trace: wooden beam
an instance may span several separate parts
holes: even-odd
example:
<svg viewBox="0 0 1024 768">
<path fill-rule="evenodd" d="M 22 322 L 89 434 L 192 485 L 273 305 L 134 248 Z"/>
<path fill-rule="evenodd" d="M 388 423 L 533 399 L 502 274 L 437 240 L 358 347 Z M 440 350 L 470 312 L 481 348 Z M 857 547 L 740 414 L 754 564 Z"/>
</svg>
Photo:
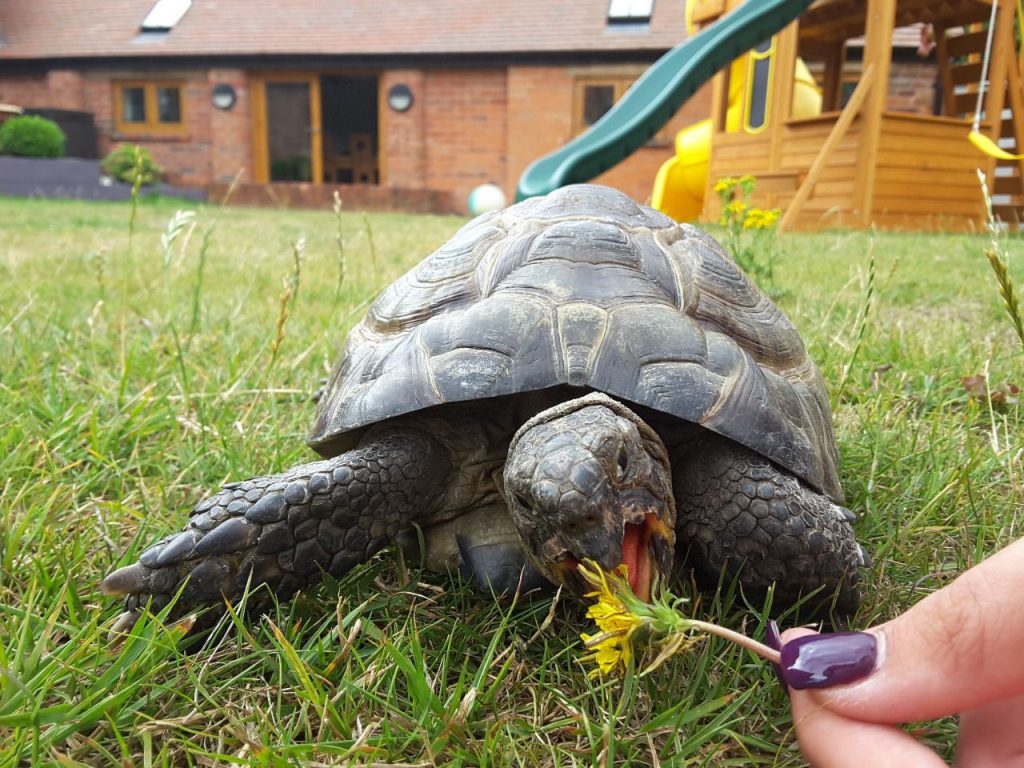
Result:
<svg viewBox="0 0 1024 768">
<path fill-rule="evenodd" d="M 1010 69 L 1016 66 L 1016 55 L 1014 33 L 1016 6 L 1016 0 L 994 0 L 998 3 L 988 75 L 988 89 L 985 94 L 984 105 L 984 119 L 982 129 L 994 142 L 998 143 L 1002 126 L 1002 114 L 1005 104 Z M 993 157 L 987 160 L 985 171 L 989 178 L 993 177 L 997 163 Z"/>
<path fill-rule="evenodd" d="M 1008 84 L 1009 104 L 1011 113 L 1012 132 L 1016 145 L 1014 152 L 1018 154 L 1024 152 L 1024 86 L 1020 72 L 1015 62 L 1008 68 Z M 1024 179 L 1024 161 L 1018 161 L 1014 164 L 1018 170 L 1018 179 Z"/>
<path fill-rule="evenodd" d="M 833 153 L 842 141 L 873 89 L 874 81 L 874 64 L 868 63 L 846 106 L 841 113 L 810 167 L 806 176 L 779 222 L 778 231 L 783 232 L 789 230 L 812 194 L 818 179 L 830 160 Z"/>
<path fill-rule="evenodd" d="M 794 22 L 777 34 L 774 42 L 775 48 L 771 74 L 772 84 L 769 94 L 770 101 L 768 115 L 771 134 L 769 156 L 769 171 L 779 171 L 782 154 L 783 130 L 785 122 L 792 117 L 793 93 L 795 85 L 793 74 L 796 64 L 799 28 L 799 22 Z"/>
<path fill-rule="evenodd" d="M 980 30 L 951 36 L 945 41 L 947 52 L 950 57 L 958 57 L 965 56 L 982 51 L 985 45 L 987 34 L 985 30 Z"/>
<path fill-rule="evenodd" d="M 321 110 L 321 102 L 320 79 L 318 74 L 310 74 L 308 80 L 310 107 L 310 141 L 311 163 L 311 182 L 319 186 L 324 183 L 323 174 L 323 140 Z"/>
<path fill-rule="evenodd" d="M 839 111 L 842 89 L 842 79 L 846 53 L 846 45 L 834 45 L 829 48 L 827 56 L 824 60 L 824 73 L 822 111 Z"/>
<path fill-rule="evenodd" d="M 875 178 L 877 154 L 881 135 L 883 113 L 886 106 L 892 54 L 892 42 L 895 25 L 896 0 L 867 0 L 864 59 L 865 68 L 871 65 L 875 84 L 865 102 L 863 109 L 863 127 L 860 133 L 859 166 L 854 189 L 854 203 L 863 226 L 870 226 L 873 209 Z"/>
<path fill-rule="evenodd" d="M 938 66 L 942 92 L 942 114 L 948 116 L 954 116 L 955 92 L 952 79 L 949 42 L 946 28 L 935 26 L 934 31 L 936 46 L 936 59 Z"/>
<path fill-rule="evenodd" d="M 730 75 L 732 68 L 731 64 L 719 70 L 712 80 L 712 89 L 710 115 L 711 125 L 711 137 L 708 150 L 709 170 L 712 168 L 711 161 L 713 159 L 718 136 L 725 132 L 726 127 L 728 104 L 728 95 L 730 87 Z M 705 181 L 703 216 L 707 215 L 710 203 L 714 198 L 714 186 L 717 180 L 713 178 L 713 174 L 708 172 Z"/>
<path fill-rule="evenodd" d="M 250 107 L 252 115 L 252 155 L 253 180 L 258 183 L 267 183 L 269 180 L 267 122 L 266 118 L 265 79 L 261 76 L 250 76 Z"/>
</svg>

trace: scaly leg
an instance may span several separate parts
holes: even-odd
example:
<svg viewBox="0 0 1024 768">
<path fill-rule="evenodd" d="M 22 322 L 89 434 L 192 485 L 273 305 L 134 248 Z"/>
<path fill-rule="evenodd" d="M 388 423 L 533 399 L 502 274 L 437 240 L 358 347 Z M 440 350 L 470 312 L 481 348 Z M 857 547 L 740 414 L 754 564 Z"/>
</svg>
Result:
<svg viewBox="0 0 1024 768">
<path fill-rule="evenodd" d="M 678 512 L 677 527 L 680 551 L 688 554 L 689 562 L 705 575 L 716 579 L 723 570 L 742 585 L 760 593 L 775 583 L 777 604 L 789 604 L 821 587 L 819 598 L 830 598 L 835 593 L 835 609 L 842 614 L 853 614 L 859 603 L 859 568 L 866 564 L 864 552 L 856 540 L 851 524 L 854 514 L 808 487 L 760 455 L 721 437 L 708 437 L 674 469 L 674 486 Z"/>
<path fill-rule="evenodd" d="M 163 607 L 182 589 L 175 611 L 178 616 L 200 606 L 239 598 L 247 586 L 266 585 L 282 601 L 319 581 L 324 571 L 338 577 L 375 553 L 412 522 L 430 522 L 452 473 L 452 458 L 447 448 L 434 438 L 415 429 L 389 432 L 334 458 L 295 467 L 283 473 L 230 484 L 196 506 L 185 529 L 147 549 L 136 563 L 116 570 L 105 578 L 100 589 L 107 594 L 128 594 L 124 613 L 115 626 L 120 629 L 131 626 L 148 602 L 155 611 Z"/>
</svg>

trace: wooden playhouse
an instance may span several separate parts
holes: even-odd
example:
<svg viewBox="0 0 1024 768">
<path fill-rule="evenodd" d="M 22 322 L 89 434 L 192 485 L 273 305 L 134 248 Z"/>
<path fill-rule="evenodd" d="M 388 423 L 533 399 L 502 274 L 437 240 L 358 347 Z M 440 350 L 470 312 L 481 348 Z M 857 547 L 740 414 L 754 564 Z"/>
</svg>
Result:
<svg viewBox="0 0 1024 768">
<path fill-rule="evenodd" d="M 979 130 L 1012 152 L 1024 152 L 1024 98 L 1015 35 L 1017 0 L 818 0 L 798 19 L 775 37 L 772 68 L 779 73 L 793 72 L 798 55 L 817 70 L 823 93 L 821 114 L 811 117 L 764 120 L 761 130 L 728 129 L 726 117 L 730 67 L 716 74 L 713 84 L 711 144 L 703 218 L 717 220 L 721 205 L 712 188 L 719 178 L 749 174 L 758 178 L 754 204 L 783 209 L 782 229 L 876 226 L 889 229 L 983 230 L 987 217 L 976 169 L 985 171 L 1002 219 L 1019 224 L 1024 200 L 1023 163 L 985 155 L 968 141 L 987 58 L 989 86 L 984 93 Z M 933 25 L 941 92 L 941 110 L 933 116 L 886 111 L 894 28 L 919 22 Z M 765 106 L 769 115 L 792 115 L 793 79 L 771 76 Z M 695 4 L 695 21 L 710 24 L 742 0 L 701 0 Z M 850 40 L 864 41 L 861 66 L 849 63 L 846 50 Z"/>
</svg>

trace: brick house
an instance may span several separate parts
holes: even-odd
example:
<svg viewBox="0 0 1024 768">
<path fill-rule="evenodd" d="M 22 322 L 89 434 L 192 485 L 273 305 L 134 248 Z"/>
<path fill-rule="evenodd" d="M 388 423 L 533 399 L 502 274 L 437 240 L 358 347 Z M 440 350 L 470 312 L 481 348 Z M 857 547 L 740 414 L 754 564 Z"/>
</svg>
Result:
<svg viewBox="0 0 1024 768">
<path fill-rule="evenodd" d="M 37 0 L 0 5 L 0 103 L 92 112 L 101 156 L 123 141 L 148 147 L 174 183 L 198 186 L 229 184 L 240 172 L 242 183 L 291 182 L 276 191 L 287 196 L 289 187 L 365 185 L 369 203 L 401 197 L 408 206 L 463 210 L 468 193 L 481 182 L 496 182 L 511 198 L 519 175 L 530 161 L 580 132 L 653 61 L 685 36 L 684 1 L 530 0 L 482 5 L 468 0 L 350 0 L 343 2 L 250 3 L 240 0 L 123 0 L 113 3 L 90 0 Z M 673 131 L 708 112 L 706 97 L 692 100 L 654 142 L 602 178 L 643 200 L 660 162 L 671 150 Z"/>
<path fill-rule="evenodd" d="M 92 113 L 100 157 L 122 141 L 147 146 L 175 184 L 209 187 L 215 196 L 238 176 L 237 203 L 288 199 L 324 203 L 341 183 L 347 204 L 421 210 L 464 210 L 469 191 L 483 182 L 497 182 L 511 199 L 519 175 L 533 159 L 559 146 L 599 117 L 654 60 L 685 37 L 684 0 L 518 0 L 482 6 L 469 0 L 348 0 L 341 2 L 250 3 L 243 0 L 36 0 L 0 4 L 0 103 Z M 598 179 L 645 201 L 660 163 L 671 155 L 674 132 L 709 113 L 709 95 L 703 89 L 642 149 Z"/>
</svg>

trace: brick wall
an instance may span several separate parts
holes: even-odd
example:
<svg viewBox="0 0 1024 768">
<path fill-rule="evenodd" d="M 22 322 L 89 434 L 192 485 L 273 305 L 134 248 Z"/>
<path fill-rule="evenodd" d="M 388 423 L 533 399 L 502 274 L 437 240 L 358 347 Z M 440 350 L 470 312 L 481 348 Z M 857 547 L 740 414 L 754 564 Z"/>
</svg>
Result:
<svg viewBox="0 0 1024 768">
<path fill-rule="evenodd" d="M 121 143 L 140 144 L 149 150 L 158 164 L 165 168 L 168 182 L 190 186 L 201 186 L 211 182 L 229 182 L 242 170 L 242 180 L 248 180 L 251 167 L 251 125 L 248 78 L 244 70 L 228 69 L 205 70 L 161 70 L 158 79 L 182 82 L 182 108 L 186 127 L 182 135 L 156 135 L 140 131 L 120 133 L 115 129 L 113 91 L 117 80 L 142 80 L 138 72 L 127 70 L 108 70 L 83 73 L 66 70 L 52 70 L 44 75 L 10 76 L 0 78 L 0 101 L 27 107 L 46 107 L 87 111 L 93 113 L 97 129 L 100 157 Z M 219 110 L 211 105 L 212 87 L 219 82 L 229 82 L 237 91 L 236 105 L 230 110 Z"/>
<path fill-rule="evenodd" d="M 503 187 L 510 200 L 514 194 L 519 176 L 533 160 L 562 146 L 572 135 L 573 77 L 565 67 L 515 66 L 508 69 L 508 111 L 507 115 L 508 161 Z"/>
<path fill-rule="evenodd" d="M 50 106 L 50 102 L 47 77 L 45 74 L 34 75 L 6 75 L 0 76 L 0 103 L 12 104 L 24 107 L 32 107 L 36 108 Z"/>
<path fill-rule="evenodd" d="M 505 183 L 506 193 L 513 194 L 519 178 L 530 162 L 568 142 L 573 136 L 574 91 L 577 78 L 622 77 L 634 78 L 644 71 L 644 65 L 622 66 L 607 66 L 595 65 L 588 67 L 551 67 L 519 66 L 509 68 L 508 126 L 508 165 Z M 672 156 L 674 135 L 684 126 L 707 117 L 710 107 L 710 87 L 704 87 L 686 103 L 652 141 L 625 160 L 592 181 L 619 188 L 637 200 L 646 201 L 650 196 L 654 179 L 660 165 Z"/>
<path fill-rule="evenodd" d="M 381 128 L 381 185 L 393 189 L 432 189 L 448 194 L 456 210 L 464 211 L 469 192 L 480 183 L 495 182 L 511 201 L 519 177 L 531 161 L 567 142 L 573 135 L 574 83 L 578 77 L 640 75 L 645 64 L 583 67 L 539 66 L 386 70 L 380 74 Z M 241 172 L 241 182 L 252 181 L 252 120 L 249 76 L 245 70 L 229 68 L 160 71 L 160 79 L 181 81 L 186 131 L 181 135 L 166 136 L 116 132 L 113 114 L 113 83 L 121 79 L 146 79 L 131 70 L 51 71 L 48 75 L 0 77 L 0 101 L 35 107 L 59 107 L 93 112 L 103 156 L 119 143 L 138 143 L 150 150 L 173 184 L 194 185 L 229 182 Z M 672 155 L 672 137 L 682 126 L 706 116 L 710 102 L 707 89 L 688 102 L 657 138 L 596 181 L 617 186 L 639 200 L 647 200 L 658 166 Z M 414 106 L 403 114 L 386 108 L 386 93 L 396 83 L 405 83 L 414 91 Z M 211 106 L 212 87 L 219 82 L 231 83 L 238 97 L 233 108 L 224 112 Z"/>
<path fill-rule="evenodd" d="M 202 94 L 208 120 L 210 136 L 210 181 L 218 183 L 228 183 L 238 177 L 240 181 L 251 181 L 253 159 L 252 138 L 251 96 L 248 74 L 239 69 L 211 69 L 208 73 L 206 85 Z M 211 102 L 213 87 L 220 83 L 228 84 L 234 88 L 237 103 L 230 109 L 224 110 L 214 107 Z"/>
<path fill-rule="evenodd" d="M 449 190 L 458 209 L 464 210 L 471 190 L 481 184 L 491 182 L 501 184 L 505 180 L 507 144 L 505 115 L 508 111 L 505 68 L 463 70 L 428 70 L 424 77 L 425 163 L 424 187 Z"/>
<path fill-rule="evenodd" d="M 918 61 L 895 61 L 891 63 L 887 107 L 890 111 L 932 114 L 935 97 L 936 66 L 934 62 Z"/>
<path fill-rule="evenodd" d="M 419 189 L 424 187 L 426 179 L 426 111 L 423 104 L 425 73 L 421 70 L 401 70 L 388 70 L 381 74 L 379 82 L 379 102 L 382 106 L 379 144 L 382 149 L 380 161 L 380 179 L 383 186 Z M 396 84 L 405 84 L 412 90 L 414 101 L 412 107 L 404 113 L 397 113 L 386 106 L 387 93 Z"/>
</svg>

